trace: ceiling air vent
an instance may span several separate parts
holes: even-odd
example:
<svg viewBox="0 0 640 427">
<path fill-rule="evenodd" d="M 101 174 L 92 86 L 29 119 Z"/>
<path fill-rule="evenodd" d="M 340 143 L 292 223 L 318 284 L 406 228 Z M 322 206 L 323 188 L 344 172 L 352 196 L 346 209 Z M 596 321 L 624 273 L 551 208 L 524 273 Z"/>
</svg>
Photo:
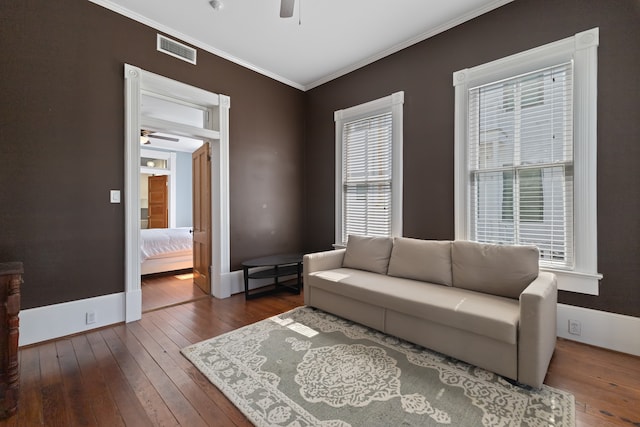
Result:
<svg viewBox="0 0 640 427">
<path fill-rule="evenodd" d="M 190 47 L 159 34 L 157 34 L 157 50 L 195 65 L 196 63 L 196 49 Z"/>
</svg>

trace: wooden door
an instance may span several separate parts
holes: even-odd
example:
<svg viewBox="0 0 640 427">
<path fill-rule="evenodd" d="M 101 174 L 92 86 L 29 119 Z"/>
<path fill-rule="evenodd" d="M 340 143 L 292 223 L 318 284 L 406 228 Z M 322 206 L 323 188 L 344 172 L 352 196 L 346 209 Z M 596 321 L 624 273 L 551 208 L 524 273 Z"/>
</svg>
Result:
<svg viewBox="0 0 640 427">
<path fill-rule="evenodd" d="M 205 293 L 210 294 L 211 288 L 210 282 L 211 250 L 211 161 L 209 148 L 209 144 L 205 142 L 192 156 L 193 200 L 193 274 L 195 284 L 202 289 Z"/>
<path fill-rule="evenodd" d="M 168 196 L 167 175 L 161 176 L 148 176 L 148 228 L 168 228 Z"/>
</svg>

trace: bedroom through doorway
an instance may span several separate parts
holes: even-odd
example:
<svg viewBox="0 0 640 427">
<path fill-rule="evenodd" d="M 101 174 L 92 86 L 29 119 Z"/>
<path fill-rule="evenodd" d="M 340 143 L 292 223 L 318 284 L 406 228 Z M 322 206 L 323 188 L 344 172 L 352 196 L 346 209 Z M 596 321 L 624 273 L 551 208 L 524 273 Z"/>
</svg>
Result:
<svg viewBox="0 0 640 427">
<path fill-rule="evenodd" d="M 200 216 L 195 214 L 199 204 L 193 198 L 200 184 L 194 184 L 193 156 L 207 143 L 191 135 L 176 134 L 172 129 L 156 131 L 148 127 L 141 129 L 140 156 L 140 175 L 139 184 L 141 268 L 142 313 L 209 297 L 210 289 L 196 281 L 202 277 L 194 268 L 194 242 L 198 225 L 193 222 Z M 143 117 L 160 117 L 168 121 L 202 128 L 205 124 L 206 108 L 144 93 L 141 98 L 141 112 Z"/>
<path fill-rule="evenodd" d="M 193 180 L 192 149 L 203 144 L 201 140 L 184 141 L 185 137 L 176 137 L 172 147 L 165 143 L 161 148 L 148 143 L 141 151 L 140 184 L 140 228 L 142 313 L 207 297 L 209 293 L 197 285 L 193 272 L 194 219 L 192 198 L 195 191 Z"/>
</svg>

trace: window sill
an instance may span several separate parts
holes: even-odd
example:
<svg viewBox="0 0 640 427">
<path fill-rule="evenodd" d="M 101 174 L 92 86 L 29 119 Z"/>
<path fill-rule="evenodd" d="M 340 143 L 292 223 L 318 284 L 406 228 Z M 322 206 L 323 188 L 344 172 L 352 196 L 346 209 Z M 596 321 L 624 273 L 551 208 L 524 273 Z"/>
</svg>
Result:
<svg viewBox="0 0 640 427">
<path fill-rule="evenodd" d="M 542 268 L 539 270 L 553 273 L 556 275 L 558 286 L 558 290 L 560 290 L 597 296 L 599 293 L 599 281 L 603 276 L 598 273 L 593 274 L 589 273 L 584 273 L 573 271 L 562 270 L 547 268 Z"/>
</svg>

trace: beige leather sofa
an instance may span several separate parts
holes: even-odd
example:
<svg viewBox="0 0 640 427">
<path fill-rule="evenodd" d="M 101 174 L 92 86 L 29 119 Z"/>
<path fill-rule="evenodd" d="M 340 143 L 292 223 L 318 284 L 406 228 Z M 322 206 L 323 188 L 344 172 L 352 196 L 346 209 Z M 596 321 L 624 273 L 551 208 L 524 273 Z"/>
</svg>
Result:
<svg viewBox="0 0 640 427">
<path fill-rule="evenodd" d="M 556 317 L 557 287 L 555 275 L 538 270 L 538 249 L 533 246 L 512 246 L 492 245 L 463 241 L 433 241 L 404 238 L 380 238 L 349 236 L 347 248 L 304 255 L 304 298 L 306 304 L 371 327 L 494 372 L 523 384 L 538 387 L 542 385 L 556 343 Z"/>
</svg>

